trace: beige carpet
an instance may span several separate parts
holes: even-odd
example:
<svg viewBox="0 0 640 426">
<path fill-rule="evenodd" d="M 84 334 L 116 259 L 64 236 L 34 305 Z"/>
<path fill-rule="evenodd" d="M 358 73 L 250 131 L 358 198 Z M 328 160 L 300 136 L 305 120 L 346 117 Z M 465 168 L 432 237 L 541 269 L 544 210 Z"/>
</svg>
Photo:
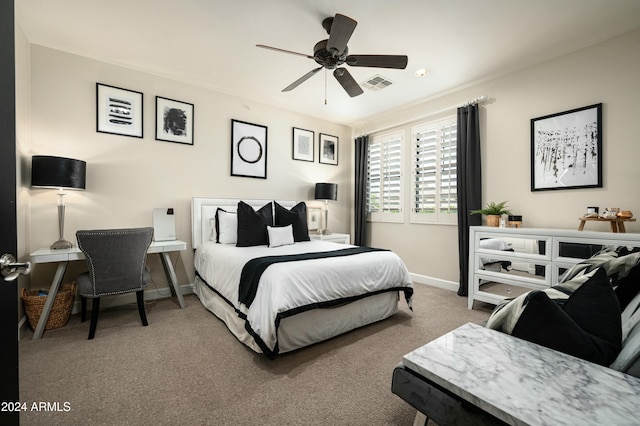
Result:
<svg viewBox="0 0 640 426">
<path fill-rule="evenodd" d="M 416 411 L 390 391 L 392 370 L 404 354 L 467 322 L 482 322 L 488 318 L 492 306 L 476 303 L 474 311 L 467 310 L 467 300 L 450 291 L 417 284 L 414 299 L 415 312 L 411 313 L 402 300 L 399 312 L 391 318 L 293 353 L 283 355 L 273 361 L 253 352 L 237 341 L 220 321 L 202 307 L 195 296 L 186 296 L 187 307 L 181 311 L 174 299 L 165 299 L 147 304 L 148 327 L 141 327 L 135 305 L 108 309 L 101 312 L 95 339 L 87 341 L 89 322 L 81 323 L 75 314 L 64 328 L 44 332 L 43 339 L 34 342 L 27 332 L 20 344 L 20 397 L 31 408 L 34 402 L 48 402 L 48 411 L 26 411 L 21 414 L 21 425 L 411 425 Z"/>
</svg>

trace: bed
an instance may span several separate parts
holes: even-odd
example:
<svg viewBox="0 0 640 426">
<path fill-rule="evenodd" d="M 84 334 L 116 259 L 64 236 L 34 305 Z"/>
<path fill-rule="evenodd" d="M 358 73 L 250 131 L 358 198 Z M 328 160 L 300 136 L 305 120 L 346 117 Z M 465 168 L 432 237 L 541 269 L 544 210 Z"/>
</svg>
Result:
<svg viewBox="0 0 640 426">
<path fill-rule="evenodd" d="M 270 358 L 328 339 L 362 326 L 385 319 L 397 312 L 400 296 L 404 299 L 410 308 L 413 285 L 408 270 L 400 258 L 391 251 L 360 247 L 310 239 L 306 230 L 306 205 L 293 201 L 284 201 L 201 198 L 192 198 L 192 235 L 196 276 L 194 292 L 204 306 L 223 321 L 236 338 L 253 350 Z M 247 235 L 246 215 L 270 214 L 267 220 L 274 224 L 268 231 L 268 244 L 250 244 L 245 246 Z"/>
</svg>

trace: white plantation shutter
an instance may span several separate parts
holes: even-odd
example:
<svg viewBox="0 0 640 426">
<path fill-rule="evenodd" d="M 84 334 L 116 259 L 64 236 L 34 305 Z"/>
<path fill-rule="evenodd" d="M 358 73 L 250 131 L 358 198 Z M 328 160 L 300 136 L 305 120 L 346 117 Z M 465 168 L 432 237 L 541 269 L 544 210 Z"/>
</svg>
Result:
<svg viewBox="0 0 640 426">
<path fill-rule="evenodd" d="M 396 133 L 374 137 L 368 148 L 368 191 L 367 195 L 369 212 L 372 220 L 393 221 L 402 221 L 403 190 L 402 183 L 403 149 L 404 132 L 396 132 Z"/>
<path fill-rule="evenodd" d="M 457 223 L 457 122 L 454 118 L 440 123 L 440 163 L 441 167 L 440 178 L 440 196 L 439 213 L 441 222 L 448 222 L 452 221 Z M 449 216 L 446 220 L 445 221 L 445 216 Z"/>
<path fill-rule="evenodd" d="M 457 134 L 456 119 L 452 117 L 414 127 L 412 131 L 413 144 L 412 155 L 411 222 L 422 223 L 457 223 L 457 195 L 456 152 Z"/>
<path fill-rule="evenodd" d="M 381 173 L 381 145 L 379 144 L 370 143 L 368 147 L 367 176 L 367 211 L 370 213 L 376 213 L 380 211 L 381 201 L 380 203 Z"/>
</svg>

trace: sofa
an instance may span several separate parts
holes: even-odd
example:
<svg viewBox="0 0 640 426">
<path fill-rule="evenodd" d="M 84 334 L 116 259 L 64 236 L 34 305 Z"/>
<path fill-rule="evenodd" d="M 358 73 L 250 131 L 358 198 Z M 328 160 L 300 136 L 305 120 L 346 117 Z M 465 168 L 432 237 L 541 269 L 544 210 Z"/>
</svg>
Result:
<svg viewBox="0 0 640 426">
<path fill-rule="evenodd" d="M 487 327 L 626 373 L 640 378 L 640 251 L 622 246 L 605 248 L 566 271 L 555 286 L 544 290 L 533 290 L 512 299 L 506 299 L 497 305 L 486 323 Z"/>
<path fill-rule="evenodd" d="M 624 247 L 609 247 L 601 250 L 566 271 L 555 286 L 544 290 L 533 290 L 514 298 L 504 300 L 496 306 L 483 328 L 510 335 L 506 337 L 515 345 L 528 346 L 532 344 L 544 346 L 552 353 L 571 355 L 569 365 L 591 365 L 599 375 L 614 370 L 624 374 L 610 373 L 613 382 L 631 386 L 632 392 L 621 399 L 612 394 L 597 408 L 606 413 L 616 410 L 606 405 L 631 400 L 634 408 L 640 400 L 640 356 L 640 252 Z M 429 416 L 440 424 L 504 424 L 504 420 L 476 407 L 475 403 L 426 378 L 405 365 L 408 355 L 393 371 L 392 391 L 418 410 L 417 421 L 420 417 L 423 423 Z M 593 379 L 590 368 L 577 369 L 577 373 L 571 374 L 578 382 L 592 387 L 598 380 Z M 489 347 L 482 356 L 500 355 L 501 348 Z M 517 389 L 513 387 L 507 390 L 516 394 L 529 389 Z M 574 396 L 563 395 L 573 406 Z M 539 360 L 531 357 L 531 365 L 539 365 Z M 553 411 L 552 415 L 562 415 L 561 409 Z M 603 385 L 605 395 L 612 390 Z M 538 397 L 544 402 L 544 390 Z"/>
</svg>

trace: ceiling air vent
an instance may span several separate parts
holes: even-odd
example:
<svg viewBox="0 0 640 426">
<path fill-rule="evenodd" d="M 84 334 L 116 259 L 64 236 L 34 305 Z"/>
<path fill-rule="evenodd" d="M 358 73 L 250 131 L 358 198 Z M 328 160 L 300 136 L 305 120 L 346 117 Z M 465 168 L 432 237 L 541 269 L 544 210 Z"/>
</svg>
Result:
<svg viewBox="0 0 640 426">
<path fill-rule="evenodd" d="M 361 83 L 361 86 L 369 90 L 376 91 L 382 90 L 393 83 L 381 75 L 375 75 Z"/>
</svg>

